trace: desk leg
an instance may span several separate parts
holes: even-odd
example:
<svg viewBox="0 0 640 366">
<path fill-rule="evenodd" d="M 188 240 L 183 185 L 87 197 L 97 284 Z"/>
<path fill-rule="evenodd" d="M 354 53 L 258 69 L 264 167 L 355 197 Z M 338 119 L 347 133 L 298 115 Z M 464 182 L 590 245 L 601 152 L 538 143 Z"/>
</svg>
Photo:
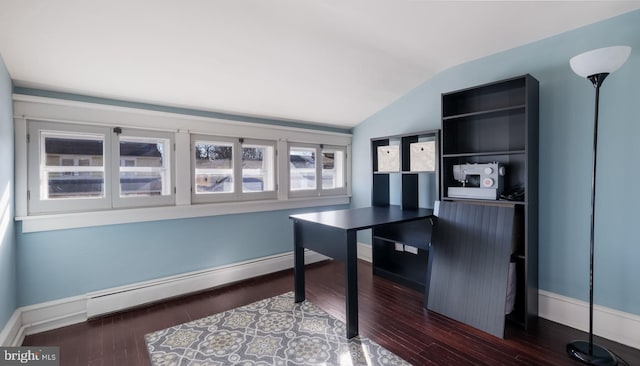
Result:
<svg viewBox="0 0 640 366">
<path fill-rule="evenodd" d="M 303 229 L 300 224 L 294 221 L 293 227 L 294 231 L 293 240 L 294 238 L 294 282 L 295 302 L 298 303 L 305 300 L 305 289 L 304 248 L 302 245 L 302 236 L 299 231 Z"/>
<path fill-rule="evenodd" d="M 348 231 L 346 234 L 346 250 L 347 250 L 345 263 L 346 271 L 346 308 L 347 330 L 347 338 L 349 339 L 358 335 L 358 301 L 357 264 L 357 248 L 356 231 Z"/>
</svg>

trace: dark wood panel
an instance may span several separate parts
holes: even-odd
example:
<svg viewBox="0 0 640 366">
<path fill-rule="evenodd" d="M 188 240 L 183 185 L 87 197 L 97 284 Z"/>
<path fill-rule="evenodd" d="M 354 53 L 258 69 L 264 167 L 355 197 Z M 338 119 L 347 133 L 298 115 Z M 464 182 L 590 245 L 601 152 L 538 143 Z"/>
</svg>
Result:
<svg viewBox="0 0 640 366">
<path fill-rule="evenodd" d="M 390 202 L 390 179 L 389 174 L 373 174 L 372 195 L 372 206 L 389 206 Z"/>
<path fill-rule="evenodd" d="M 346 243 L 347 232 L 343 230 L 331 227 L 327 227 L 323 225 L 304 221 L 297 221 L 294 226 L 294 241 L 305 248 L 312 250 L 340 261 L 345 261 L 347 252 Z"/>
<path fill-rule="evenodd" d="M 536 329 L 528 331 L 507 324 L 504 340 L 495 337 L 423 308 L 423 294 L 372 274 L 371 264 L 362 261 L 358 263 L 359 313 L 359 328 L 362 335 L 370 338 L 415 365 L 578 365 L 566 356 L 565 344 L 576 339 L 586 339 L 586 333 L 541 319 Z M 26 336 L 24 346 L 61 346 L 62 365 L 96 365 L 107 366 L 150 365 L 143 334 L 210 315 L 293 290 L 293 271 L 287 270 L 194 295 L 176 299 L 47 332 Z M 344 265 L 336 260 L 307 266 L 307 299 L 340 320 L 345 320 L 344 291 Z M 640 365 L 640 351 L 596 337 L 596 341 L 618 354 L 632 365 Z"/>
<path fill-rule="evenodd" d="M 429 218 L 426 220 L 416 220 L 398 224 L 382 225 L 373 228 L 373 236 L 389 241 L 397 242 L 423 249 L 428 250 L 431 239 L 432 224 L 435 219 L 435 216 Z"/>
<path fill-rule="evenodd" d="M 505 318 L 505 303 L 513 237 L 514 207 L 467 204 L 452 202 L 441 202 L 438 217 L 438 221 L 433 234 L 431 252 L 432 257 L 431 280 L 428 298 L 428 309 L 432 310 L 483 330 L 498 337 L 503 337 Z"/>
<path fill-rule="evenodd" d="M 402 174 L 402 188 L 401 206 L 402 210 L 414 210 L 418 209 L 418 191 L 419 193 L 418 184 L 418 174 Z"/>
</svg>

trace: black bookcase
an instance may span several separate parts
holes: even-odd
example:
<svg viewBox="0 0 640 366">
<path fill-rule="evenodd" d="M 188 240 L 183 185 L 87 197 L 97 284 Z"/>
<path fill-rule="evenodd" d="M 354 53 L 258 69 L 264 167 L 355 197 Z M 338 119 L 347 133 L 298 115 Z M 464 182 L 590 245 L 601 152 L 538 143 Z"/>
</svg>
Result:
<svg viewBox="0 0 640 366">
<path fill-rule="evenodd" d="M 390 206 L 393 200 L 404 210 L 414 210 L 418 208 L 433 208 L 434 203 L 439 197 L 440 132 L 435 130 L 416 133 L 371 139 L 373 176 L 371 206 Z M 425 287 L 427 263 L 432 224 L 423 220 L 398 224 L 392 224 L 374 228 L 372 234 L 373 273 L 417 290 L 424 291 Z M 417 170 L 411 159 L 413 149 L 419 148 L 420 143 L 432 143 L 434 148 L 434 161 L 433 169 L 423 170 L 419 166 Z M 385 160 L 379 154 L 388 154 L 389 146 L 397 158 L 397 169 L 387 170 L 378 163 Z M 398 187 L 400 191 L 398 198 L 392 200 L 391 193 L 397 194 Z"/>
<path fill-rule="evenodd" d="M 538 312 L 538 127 L 539 83 L 530 74 L 501 81 L 443 94 L 442 98 L 441 199 L 445 201 L 461 201 L 480 204 L 506 205 L 515 207 L 516 218 L 512 260 L 516 264 L 517 282 L 515 310 L 506 318 L 527 328 L 535 323 Z M 498 162 L 505 167 L 504 184 L 504 195 L 496 200 L 451 197 L 447 188 L 461 186 L 454 178 L 453 167 L 457 164 Z"/>
</svg>

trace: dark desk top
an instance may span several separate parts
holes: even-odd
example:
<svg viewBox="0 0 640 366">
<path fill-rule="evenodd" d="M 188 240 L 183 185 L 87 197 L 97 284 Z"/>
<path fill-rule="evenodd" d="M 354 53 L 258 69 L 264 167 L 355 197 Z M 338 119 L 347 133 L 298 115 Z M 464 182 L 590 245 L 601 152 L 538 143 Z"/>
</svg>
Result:
<svg viewBox="0 0 640 366">
<path fill-rule="evenodd" d="M 358 230 L 367 229 L 379 225 L 408 221 L 426 218 L 433 215 L 433 209 L 428 209 L 420 208 L 416 210 L 403 210 L 398 206 L 393 205 L 385 207 L 368 207 L 353 209 L 348 209 L 300 214 L 288 216 L 292 219 L 320 224 L 345 230 Z"/>
</svg>

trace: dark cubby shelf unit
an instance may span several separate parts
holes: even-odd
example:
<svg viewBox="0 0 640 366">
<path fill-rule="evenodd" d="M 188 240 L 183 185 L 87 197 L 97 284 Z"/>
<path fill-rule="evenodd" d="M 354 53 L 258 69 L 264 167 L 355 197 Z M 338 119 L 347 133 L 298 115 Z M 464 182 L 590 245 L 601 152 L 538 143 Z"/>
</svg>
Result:
<svg viewBox="0 0 640 366">
<path fill-rule="evenodd" d="M 514 310 L 507 319 L 528 329 L 535 324 L 538 313 L 538 155 L 539 82 L 529 74 L 509 79 L 442 94 L 441 188 L 441 200 L 486 204 L 509 205 L 516 207 L 516 228 L 514 238 L 514 252 L 510 258 L 516 265 L 517 280 L 516 301 Z M 524 189 L 524 197 L 522 201 L 467 199 L 448 197 L 448 187 L 460 186 L 453 177 L 453 165 L 468 163 L 485 163 L 498 162 L 505 166 L 504 187 L 506 192 L 516 189 Z"/>
<path fill-rule="evenodd" d="M 390 206 L 390 176 L 399 175 L 401 180 L 401 198 L 400 205 L 403 210 L 411 210 L 419 208 L 419 196 L 427 192 L 420 192 L 419 180 L 429 175 L 435 175 L 435 198 L 440 196 L 439 188 L 440 180 L 439 176 L 440 152 L 440 130 L 422 132 L 371 139 L 372 163 L 372 195 L 371 202 L 373 206 Z M 372 234 L 373 273 L 411 288 L 424 291 L 428 256 L 428 248 L 431 236 L 432 223 L 424 220 L 419 220 L 398 224 L 390 224 L 374 228 Z M 413 142 L 435 141 L 435 171 L 411 171 L 410 147 Z M 378 172 L 378 147 L 398 144 L 399 148 L 400 169 L 396 172 Z M 405 245 L 417 248 L 417 254 L 395 250 L 396 243 L 404 247 Z"/>
</svg>

